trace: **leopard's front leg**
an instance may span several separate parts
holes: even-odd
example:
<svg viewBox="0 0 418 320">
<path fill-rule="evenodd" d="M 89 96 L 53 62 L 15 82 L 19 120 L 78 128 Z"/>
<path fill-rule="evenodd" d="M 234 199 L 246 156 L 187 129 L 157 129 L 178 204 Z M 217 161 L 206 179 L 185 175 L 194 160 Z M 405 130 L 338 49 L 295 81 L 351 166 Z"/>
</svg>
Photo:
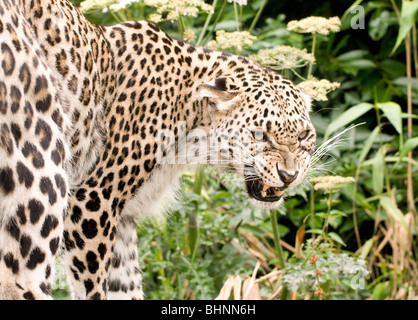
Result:
<svg viewBox="0 0 418 320">
<path fill-rule="evenodd" d="M 117 227 L 117 234 L 113 252 L 113 257 L 109 272 L 108 285 L 108 299 L 113 300 L 140 300 L 144 299 L 141 270 L 140 271 L 138 252 L 138 242 L 136 226 L 136 218 L 128 215 L 123 210 L 122 215 Z"/>
<path fill-rule="evenodd" d="M 113 248 L 116 236 L 116 227 L 118 211 L 119 199 L 115 198 L 108 198 L 106 192 L 113 187 L 108 185 L 103 187 L 103 191 L 97 191 L 92 186 L 91 179 L 86 183 L 74 190 L 73 195 L 69 202 L 69 213 L 65 224 L 64 239 L 64 253 L 63 257 L 67 272 L 68 283 L 70 287 L 73 299 L 107 299 L 107 286 L 109 267 L 111 263 Z M 106 182 L 106 176 L 102 181 Z"/>
</svg>

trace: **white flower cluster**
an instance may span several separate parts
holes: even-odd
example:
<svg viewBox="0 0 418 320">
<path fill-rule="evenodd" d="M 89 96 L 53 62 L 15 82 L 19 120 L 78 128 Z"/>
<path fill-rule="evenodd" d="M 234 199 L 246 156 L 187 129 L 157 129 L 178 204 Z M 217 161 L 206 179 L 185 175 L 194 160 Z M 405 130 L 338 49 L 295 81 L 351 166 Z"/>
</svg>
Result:
<svg viewBox="0 0 418 320">
<path fill-rule="evenodd" d="M 247 5 L 247 0 L 228 0 L 229 3 L 235 2 L 239 5 L 242 6 Z"/>
<path fill-rule="evenodd" d="M 115 4 L 119 1 L 117 0 L 85 0 L 80 3 L 80 10 L 84 13 L 99 10 L 99 11 L 104 10 L 102 9 L 107 10 L 107 9 L 110 5 Z"/>
<path fill-rule="evenodd" d="M 191 29 L 186 29 L 184 32 L 183 36 L 183 40 L 189 43 L 191 43 L 196 37 L 196 36 L 195 32 Z"/>
<path fill-rule="evenodd" d="M 216 32 L 216 40 L 211 40 L 207 45 L 208 49 L 221 50 L 230 48 L 234 48 L 241 52 L 243 47 L 247 46 L 251 46 L 256 37 L 251 35 L 248 31 L 243 31 L 227 32 L 224 30 L 220 30 Z"/>
<path fill-rule="evenodd" d="M 340 87 L 341 84 L 338 82 L 331 82 L 326 79 L 319 80 L 313 77 L 309 78 L 309 79 L 298 84 L 298 86 L 304 89 L 306 93 L 313 99 L 317 101 L 328 101 L 327 94 L 330 92 Z"/>
<path fill-rule="evenodd" d="M 344 184 L 353 182 L 356 180 L 352 177 L 330 176 L 322 176 L 316 178 L 310 179 L 310 183 L 314 184 L 314 189 L 317 190 L 321 189 L 326 191 L 328 192 L 342 188 Z"/>
<path fill-rule="evenodd" d="M 288 23 L 287 28 L 290 31 L 294 31 L 300 33 L 318 33 L 322 34 L 327 35 L 331 32 L 337 32 L 340 30 L 341 22 L 338 17 L 332 17 L 328 19 L 321 17 L 311 16 L 298 21 L 294 20 Z"/>
<path fill-rule="evenodd" d="M 150 20 L 156 23 L 165 20 L 169 20 L 173 21 L 178 19 L 182 16 L 191 16 L 196 17 L 199 12 L 211 12 L 212 6 L 206 3 L 202 0 L 144 0 L 144 3 L 148 6 L 154 7 L 157 9 L 156 13 L 150 15 Z"/>
<path fill-rule="evenodd" d="M 310 63 L 315 63 L 315 58 L 312 54 L 308 53 L 306 49 L 302 50 L 294 47 L 282 45 L 269 49 L 264 49 L 260 50 L 257 54 L 250 57 L 252 59 L 263 65 L 275 70 L 291 69 L 302 67 L 307 65 Z"/>
<path fill-rule="evenodd" d="M 157 8 L 157 12 L 150 15 L 150 21 L 159 22 L 165 20 L 177 20 L 180 16 L 185 15 L 196 17 L 200 11 L 209 12 L 212 10 L 212 6 L 204 2 L 204 0 L 144 0 L 144 3 L 148 6 Z M 125 9 L 134 3 L 140 2 L 142 0 L 86 0 L 80 3 L 80 9 L 83 13 L 88 12 L 101 10 L 103 12 L 107 12 L 108 10 L 117 11 Z"/>
<path fill-rule="evenodd" d="M 113 4 L 109 6 L 109 10 L 115 11 L 119 11 L 120 10 L 125 9 L 131 5 L 131 4 L 136 3 L 142 1 L 140 0 L 118 0 L 117 3 Z M 105 10 L 104 11 L 105 13 Z"/>
</svg>

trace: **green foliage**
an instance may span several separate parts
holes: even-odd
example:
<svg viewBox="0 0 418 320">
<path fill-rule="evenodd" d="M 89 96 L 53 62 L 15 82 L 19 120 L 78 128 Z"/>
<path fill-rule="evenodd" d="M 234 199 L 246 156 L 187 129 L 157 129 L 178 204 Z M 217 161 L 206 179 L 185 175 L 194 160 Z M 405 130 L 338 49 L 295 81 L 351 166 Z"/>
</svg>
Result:
<svg viewBox="0 0 418 320">
<path fill-rule="evenodd" d="M 415 18 L 418 11 L 418 2 L 412 1 L 403 1 L 402 4 L 400 23 L 399 33 L 397 38 L 396 43 L 392 51 L 392 53 L 400 46 L 402 42 L 413 27 L 415 23 Z"/>
<path fill-rule="evenodd" d="M 206 177 L 204 191 L 201 195 L 192 192 L 194 185 L 194 174 L 186 173 L 182 180 L 183 199 L 180 205 L 181 209 L 173 213 L 169 220 L 154 221 L 141 225 L 138 230 L 140 241 L 140 260 L 143 261 L 144 283 L 150 299 L 210 299 L 214 298 L 228 276 L 234 274 L 247 274 L 254 268 L 256 261 L 242 249 L 246 242 L 238 231 L 238 227 L 251 228 L 252 221 L 263 221 L 263 213 L 251 207 L 239 187 L 229 180 L 233 177 L 229 174 L 221 174 L 209 169 L 205 169 Z M 196 204 L 198 202 L 197 221 L 199 234 L 198 239 L 198 248 L 195 258 L 189 245 L 189 228 L 186 222 L 190 216 L 195 214 Z"/>
<path fill-rule="evenodd" d="M 293 258 L 289 259 L 283 278 L 284 281 L 289 288 L 291 292 L 299 292 L 302 299 L 308 294 L 316 299 L 339 300 L 354 300 L 363 299 L 369 296 L 365 283 L 368 273 L 366 262 L 360 258 L 354 258 L 346 253 L 335 254 L 329 245 L 322 245 L 313 250 L 315 245 L 313 241 L 308 240 L 306 246 L 305 252 L 311 252 L 315 249 L 315 259 L 299 259 Z"/>
</svg>

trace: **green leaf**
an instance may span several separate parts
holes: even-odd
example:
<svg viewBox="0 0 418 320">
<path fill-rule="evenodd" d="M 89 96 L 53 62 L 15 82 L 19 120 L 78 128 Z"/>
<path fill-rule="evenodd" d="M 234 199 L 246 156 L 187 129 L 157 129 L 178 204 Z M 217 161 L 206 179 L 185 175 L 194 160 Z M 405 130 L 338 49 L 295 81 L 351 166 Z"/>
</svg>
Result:
<svg viewBox="0 0 418 320">
<path fill-rule="evenodd" d="M 256 236 L 261 237 L 261 236 L 265 236 L 265 232 L 262 231 L 260 227 L 256 226 L 253 226 L 248 224 L 244 224 L 240 226 L 240 229 L 244 231 L 249 232 Z"/>
<path fill-rule="evenodd" d="M 375 287 L 372 294 L 372 300 L 384 300 L 384 296 L 383 292 L 385 288 L 385 284 L 381 283 L 378 283 Z"/>
<path fill-rule="evenodd" d="M 288 234 L 288 232 L 291 230 L 286 226 L 281 224 L 277 224 L 279 233 L 281 237 L 283 237 Z M 260 229 L 272 234 L 273 232 L 271 221 L 269 221 L 260 225 Z M 265 237 L 265 232 L 264 235 Z"/>
<path fill-rule="evenodd" d="M 384 176 L 384 159 L 383 150 L 381 147 L 376 154 L 374 160 L 372 170 L 372 176 L 373 188 L 376 193 L 377 194 L 381 194 L 383 190 Z"/>
<path fill-rule="evenodd" d="M 330 238 L 337 242 L 338 243 L 344 246 L 346 245 L 344 241 L 342 239 L 337 233 L 333 232 L 329 232 L 328 234 Z"/>
<path fill-rule="evenodd" d="M 216 195 L 212 197 L 211 201 L 214 202 L 220 199 L 223 199 L 228 200 L 231 196 L 231 192 L 227 191 L 222 191 L 216 194 Z"/>
<path fill-rule="evenodd" d="M 399 157 L 392 156 L 388 156 L 384 158 L 384 161 L 388 163 L 390 162 L 394 162 L 397 163 L 401 161 L 405 162 L 410 163 L 414 166 L 417 166 L 418 168 L 418 161 L 404 157 L 402 159 Z M 371 159 L 366 161 L 365 161 L 362 166 L 365 167 L 373 165 L 375 161 L 375 159 Z"/>
<path fill-rule="evenodd" d="M 352 75 L 357 75 L 358 71 L 360 70 L 371 69 L 375 69 L 376 65 L 373 61 L 365 59 L 357 59 L 359 60 L 355 60 L 347 62 L 340 62 L 339 67 L 346 73 Z"/>
<path fill-rule="evenodd" d="M 372 61 L 364 57 L 369 54 L 366 50 L 353 50 L 340 55 L 337 58 L 339 68 L 348 74 L 355 75 L 357 74 L 359 70 L 370 69 L 375 68 L 376 64 Z"/>
<path fill-rule="evenodd" d="M 379 109 L 382 110 L 384 114 L 399 134 L 402 135 L 402 111 L 400 105 L 396 103 L 392 102 L 387 102 L 383 103 L 378 103 L 376 104 Z"/>
<path fill-rule="evenodd" d="M 397 24 L 397 20 L 395 14 L 386 10 L 377 10 L 373 12 L 373 13 L 369 21 L 369 35 L 374 41 L 378 41 L 382 39 L 386 34 L 388 27 L 393 24 Z"/>
<path fill-rule="evenodd" d="M 418 115 L 409 114 L 405 113 L 402 113 L 402 119 L 410 119 L 408 118 L 414 119 L 418 119 Z"/>
<path fill-rule="evenodd" d="M 418 10 L 418 2 L 416 1 L 403 1 L 402 3 L 401 14 L 401 18 L 399 31 L 395 46 L 394 47 L 391 53 L 392 54 L 393 54 L 403 41 L 415 22 L 415 16 Z"/>
<path fill-rule="evenodd" d="M 342 216 L 343 217 L 347 216 L 345 213 L 339 210 L 332 209 L 330 212 L 328 219 L 329 224 L 335 229 L 337 229 L 341 224 L 343 220 Z"/>
<path fill-rule="evenodd" d="M 409 79 L 406 77 L 400 77 L 393 80 L 393 84 L 394 84 L 398 86 L 407 87 L 409 82 Z M 416 77 L 412 77 L 410 82 L 413 91 L 414 91 L 418 90 L 418 87 L 417 82 L 418 82 Z"/>
<path fill-rule="evenodd" d="M 339 217 L 346 217 L 347 215 L 347 214 L 339 210 L 333 209 L 330 212 L 330 216 Z"/>
<path fill-rule="evenodd" d="M 305 232 L 306 233 L 311 233 L 318 234 L 322 234 L 323 230 L 322 232 L 322 229 L 310 229 Z"/>
<path fill-rule="evenodd" d="M 361 4 L 363 0 L 356 0 L 346 11 L 343 15 L 341 19 L 341 20 L 345 19 L 346 16 L 350 13 L 352 9 Z"/>
<path fill-rule="evenodd" d="M 418 167 L 418 161 L 416 161 L 407 157 L 403 157 L 403 158 L 392 156 L 387 156 L 389 157 L 385 157 L 385 162 L 395 162 L 397 166 L 397 164 L 402 161 L 402 162 L 411 163 L 413 166 Z"/>
<path fill-rule="evenodd" d="M 360 254 L 359 257 L 363 259 L 366 259 L 372 247 L 374 241 L 373 238 L 371 238 L 365 242 L 363 246 Z"/>
<path fill-rule="evenodd" d="M 400 155 L 400 159 L 401 159 L 418 146 L 418 137 L 413 138 L 409 139 L 408 139 L 403 146 L 400 151 L 401 151 Z"/>
<path fill-rule="evenodd" d="M 367 50 L 363 50 L 357 49 L 359 50 L 352 50 L 338 56 L 337 59 L 340 62 L 348 62 L 353 60 L 357 60 L 362 58 L 368 54 L 368 52 Z"/>
<path fill-rule="evenodd" d="M 375 68 L 376 66 L 376 65 L 373 61 L 365 59 L 357 59 L 359 60 L 355 60 L 342 64 L 345 65 L 359 69 L 368 69 Z"/>
<path fill-rule="evenodd" d="M 325 212 L 316 212 L 315 215 L 317 217 L 321 217 L 319 218 L 325 219 L 327 217 L 327 213 Z"/>
<path fill-rule="evenodd" d="M 408 230 L 407 224 L 406 224 L 403 213 L 402 213 L 394 202 L 389 198 L 385 196 L 383 196 L 380 201 L 380 203 L 385 210 L 387 214 L 393 218 L 393 219 L 399 223 L 407 230 Z"/>
<path fill-rule="evenodd" d="M 376 139 L 377 135 L 380 130 L 380 128 L 378 125 L 372 132 L 367 139 L 364 145 L 363 146 L 362 151 L 359 158 L 358 162 L 359 166 L 365 159 L 371 148 L 373 144 Z"/>
<path fill-rule="evenodd" d="M 338 117 L 329 124 L 325 133 L 324 141 L 326 141 L 332 133 L 348 124 L 357 119 L 369 111 L 373 108 L 373 105 L 369 103 L 361 103 L 359 104 L 354 106 L 350 108 L 344 112 Z"/>
<path fill-rule="evenodd" d="M 392 59 L 386 59 L 382 61 L 379 64 L 382 70 L 384 70 L 390 77 L 394 79 L 403 77 L 405 73 L 406 67 L 405 63 L 403 62 Z"/>
</svg>

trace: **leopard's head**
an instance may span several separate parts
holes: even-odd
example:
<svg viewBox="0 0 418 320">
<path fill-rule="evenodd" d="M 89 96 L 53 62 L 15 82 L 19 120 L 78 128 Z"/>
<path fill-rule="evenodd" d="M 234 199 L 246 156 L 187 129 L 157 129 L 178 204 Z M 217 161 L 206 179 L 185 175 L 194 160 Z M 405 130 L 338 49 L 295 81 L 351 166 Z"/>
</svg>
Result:
<svg viewBox="0 0 418 320">
<path fill-rule="evenodd" d="M 309 116 L 311 106 L 309 97 L 299 88 L 290 81 L 267 69 L 263 75 L 259 76 L 252 74 L 237 78 L 230 76 L 215 79 L 200 86 L 200 96 L 208 99 L 211 117 L 211 137 L 209 142 L 212 154 L 212 160 L 213 164 L 228 168 L 240 173 L 245 181 L 247 192 L 251 203 L 259 208 L 270 209 L 278 207 L 282 202 L 284 191 L 301 183 L 305 178 L 310 168 L 311 156 L 315 148 L 316 133 Z"/>
</svg>

